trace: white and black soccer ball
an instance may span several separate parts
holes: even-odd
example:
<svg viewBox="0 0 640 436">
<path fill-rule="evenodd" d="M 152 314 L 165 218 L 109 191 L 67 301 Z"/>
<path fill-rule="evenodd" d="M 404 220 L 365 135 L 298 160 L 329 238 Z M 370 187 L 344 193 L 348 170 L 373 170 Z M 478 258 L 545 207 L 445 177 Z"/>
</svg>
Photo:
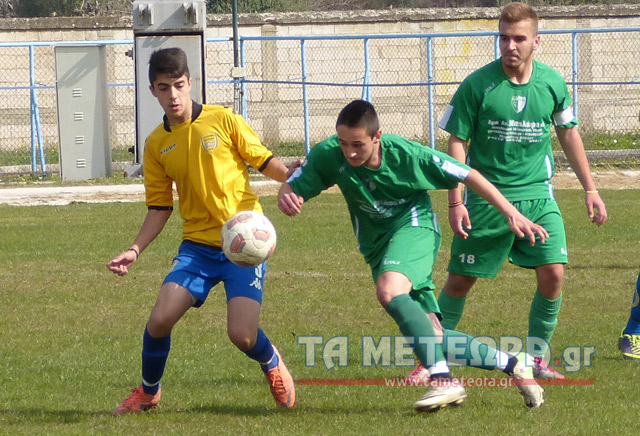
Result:
<svg viewBox="0 0 640 436">
<path fill-rule="evenodd" d="M 255 266 L 261 264 L 271 256 L 275 250 L 277 237 L 275 229 L 273 225 L 267 217 L 260 213 L 255 211 L 241 211 L 227 220 L 221 231 L 221 236 L 222 248 L 227 258 L 239 266 Z"/>
</svg>

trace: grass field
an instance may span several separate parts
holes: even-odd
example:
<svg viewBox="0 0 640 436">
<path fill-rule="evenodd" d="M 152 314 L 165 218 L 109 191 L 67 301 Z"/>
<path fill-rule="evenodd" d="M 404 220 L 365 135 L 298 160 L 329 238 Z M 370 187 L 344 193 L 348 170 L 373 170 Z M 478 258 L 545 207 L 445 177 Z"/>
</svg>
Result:
<svg viewBox="0 0 640 436">
<path fill-rule="evenodd" d="M 591 386 L 546 386 L 546 404 L 539 410 L 529 411 L 514 388 L 469 388 L 466 404 L 429 415 L 414 413 L 411 403 L 423 394 L 424 388 L 369 386 L 298 386 L 298 405 L 290 412 L 276 408 L 260 369 L 230 343 L 226 336 L 223 290 L 216 288 L 203 308 L 190 311 L 174 330 L 171 352 L 163 381 L 163 398 L 158 409 L 138 416 L 110 417 L 111 411 L 139 381 L 142 332 L 157 292 L 178 245 L 181 224 L 177 214 L 127 277 L 120 278 L 107 271 L 106 261 L 130 244 L 146 212 L 143 203 L 75 204 L 64 207 L 0 207 L 0 299 L 0 435 L 414 435 L 535 435 L 636 435 L 639 414 L 640 364 L 621 359 L 616 340 L 628 317 L 633 287 L 639 270 L 638 251 L 640 190 L 601 191 L 609 209 L 610 221 L 598 229 L 587 220 L 580 191 L 558 191 L 558 198 L 566 220 L 571 262 L 567 267 L 563 308 L 552 346 L 554 358 L 560 357 L 567 346 L 596 347 L 591 365 L 567 377 L 594 380 Z M 269 264 L 261 326 L 279 348 L 296 378 L 375 378 L 404 376 L 411 367 L 362 367 L 360 341 L 362 336 L 398 335 L 398 328 L 376 301 L 369 271 L 357 251 L 341 195 L 325 194 L 306 204 L 302 215 L 292 220 L 277 211 L 274 197 L 265 197 L 262 204 L 279 231 L 278 249 Z M 474 335 L 526 335 L 528 307 L 535 286 L 533 273 L 507 265 L 496 280 L 481 280 L 469 298 L 460 329 Z M 326 370 L 319 355 L 314 366 L 305 366 L 304 346 L 296 344 L 296 335 L 348 336 L 350 365 Z M 446 198 L 443 192 L 433 193 L 435 208 L 441 212 L 444 239 L 434 278 L 439 286 L 445 281 L 451 231 L 446 226 Z M 501 373 L 455 367 L 454 375 L 501 377 Z"/>
</svg>

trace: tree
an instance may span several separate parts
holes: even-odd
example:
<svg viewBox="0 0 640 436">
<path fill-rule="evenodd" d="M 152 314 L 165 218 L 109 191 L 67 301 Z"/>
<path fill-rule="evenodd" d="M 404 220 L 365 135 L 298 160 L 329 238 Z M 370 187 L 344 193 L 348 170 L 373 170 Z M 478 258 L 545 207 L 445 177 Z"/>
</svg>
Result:
<svg viewBox="0 0 640 436">
<path fill-rule="evenodd" d="M 12 0 L 0 0 L 0 17 L 2 18 L 6 18 L 14 16 L 14 14 Z"/>
</svg>

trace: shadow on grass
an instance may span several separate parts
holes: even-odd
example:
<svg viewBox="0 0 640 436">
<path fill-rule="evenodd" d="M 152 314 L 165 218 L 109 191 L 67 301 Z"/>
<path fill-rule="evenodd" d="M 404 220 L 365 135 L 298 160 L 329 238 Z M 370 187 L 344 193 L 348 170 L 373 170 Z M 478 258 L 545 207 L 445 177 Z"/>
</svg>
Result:
<svg viewBox="0 0 640 436">
<path fill-rule="evenodd" d="M 96 417 L 107 416 L 111 416 L 111 410 L 102 411 L 68 410 L 46 410 L 34 408 L 26 408 L 22 409 L 0 409 L 0 417 L 9 424 L 18 424 L 26 422 L 37 423 L 54 423 L 65 424 L 85 422 Z"/>
<path fill-rule="evenodd" d="M 268 408 L 261 406 L 253 406 L 223 403 L 218 403 L 214 404 L 197 406 L 187 409 L 176 411 L 178 413 L 206 413 L 218 415 L 239 416 L 261 416 L 265 417 L 288 412 L 284 410 Z"/>
<path fill-rule="evenodd" d="M 316 403 L 298 404 L 292 409 L 287 410 L 265 405 L 245 405 L 223 402 L 211 404 L 205 404 L 187 408 L 179 408 L 162 407 L 141 415 L 162 415 L 166 418 L 167 416 L 184 414 L 209 414 L 218 416 L 245 417 L 299 416 L 306 413 L 328 415 L 336 414 L 341 416 L 345 415 L 345 404 L 339 404 Z M 46 410 L 35 408 L 14 408 L 10 409 L 0 409 L 0 420 L 4 425 L 37 424 L 70 424 L 85 423 L 100 418 L 111 418 L 115 420 L 127 419 L 128 416 L 112 417 L 110 409 L 97 411 L 79 410 L 75 409 L 67 410 Z M 354 404 L 348 410 L 349 414 L 360 415 L 369 415 L 373 413 L 388 413 L 391 405 L 378 402 L 367 404 Z M 395 411 L 406 418 L 417 414 L 410 406 L 405 409 Z"/>
<path fill-rule="evenodd" d="M 369 415 L 372 413 L 385 413 L 389 412 L 390 406 L 382 404 L 355 406 L 347 410 L 343 405 L 332 405 L 324 403 L 320 404 L 298 404 L 293 408 L 288 410 L 268 407 L 256 406 L 225 404 L 221 403 L 219 404 L 203 405 L 183 410 L 176 411 L 176 413 L 208 413 L 222 416 L 226 415 L 231 416 L 248 416 L 256 417 L 285 416 L 292 414 L 291 416 L 303 416 L 308 413 L 326 415 L 337 415 L 344 416 L 346 410 L 350 414 L 359 415 Z M 411 407 L 408 407 L 398 413 L 408 416 L 417 414 Z"/>
<path fill-rule="evenodd" d="M 0 409 L 0 420 L 6 425 L 15 425 L 28 423 L 35 424 L 72 424 L 88 422 L 98 418 L 111 417 L 111 410 L 92 411 L 76 410 L 45 410 L 34 408 L 26 408 L 22 409 Z M 275 415 L 287 411 L 256 406 L 233 405 L 224 403 L 198 406 L 187 409 L 176 409 L 164 408 L 144 413 L 150 415 L 162 415 L 169 416 L 173 414 L 210 414 L 222 416 L 243 416 L 250 417 Z M 126 415 L 121 417 L 112 417 L 114 420 L 121 419 L 126 419 Z"/>
</svg>

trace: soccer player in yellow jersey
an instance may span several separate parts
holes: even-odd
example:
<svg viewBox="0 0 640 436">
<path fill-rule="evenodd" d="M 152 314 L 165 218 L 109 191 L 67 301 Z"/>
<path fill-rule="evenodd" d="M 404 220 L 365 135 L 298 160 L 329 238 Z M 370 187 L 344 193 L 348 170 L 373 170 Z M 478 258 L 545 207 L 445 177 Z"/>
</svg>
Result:
<svg viewBox="0 0 640 436">
<path fill-rule="evenodd" d="M 145 146 L 143 164 L 147 215 L 137 236 L 129 248 L 116 256 L 108 264 L 108 269 L 123 277 L 149 244 L 159 235 L 172 213 L 173 206 L 172 185 L 176 185 L 183 226 L 183 239 L 170 271 L 164 280 L 144 332 L 142 354 L 142 383 L 114 410 L 113 415 L 140 412 L 155 407 L 160 399 L 160 382 L 169 352 L 172 328 L 191 307 L 200 307 L 205 301 L 211 288 L 220 282 L 224 283 L 227 302 L 227 326 L 229 338 L 238 348 L 260 364 L 270 385 L 271 391 L 278 405 L 289 409 L 295 404 L 295 389 L 293 379 L 278 351 L 259 327 L 259 320 L 266 263 L 255 267 L 240 267 L 230 262 L 221 250 L 220 233 L 225 221 L 237 212 L 243 210 L 262 211 L 258 197 L 250 187 L 247 163 L 266 176 L 280 182 L 285 182 L 288 168 L 263 146 L 256 134 L 242 118 L 223 106 L 200 105 L 190 98 L 191 82 L 186 54 L 178 48 L 156 50 L 149 59 L 150 90 L 165 112 L 162 123 L 148 136 Z"/>
</svg>

